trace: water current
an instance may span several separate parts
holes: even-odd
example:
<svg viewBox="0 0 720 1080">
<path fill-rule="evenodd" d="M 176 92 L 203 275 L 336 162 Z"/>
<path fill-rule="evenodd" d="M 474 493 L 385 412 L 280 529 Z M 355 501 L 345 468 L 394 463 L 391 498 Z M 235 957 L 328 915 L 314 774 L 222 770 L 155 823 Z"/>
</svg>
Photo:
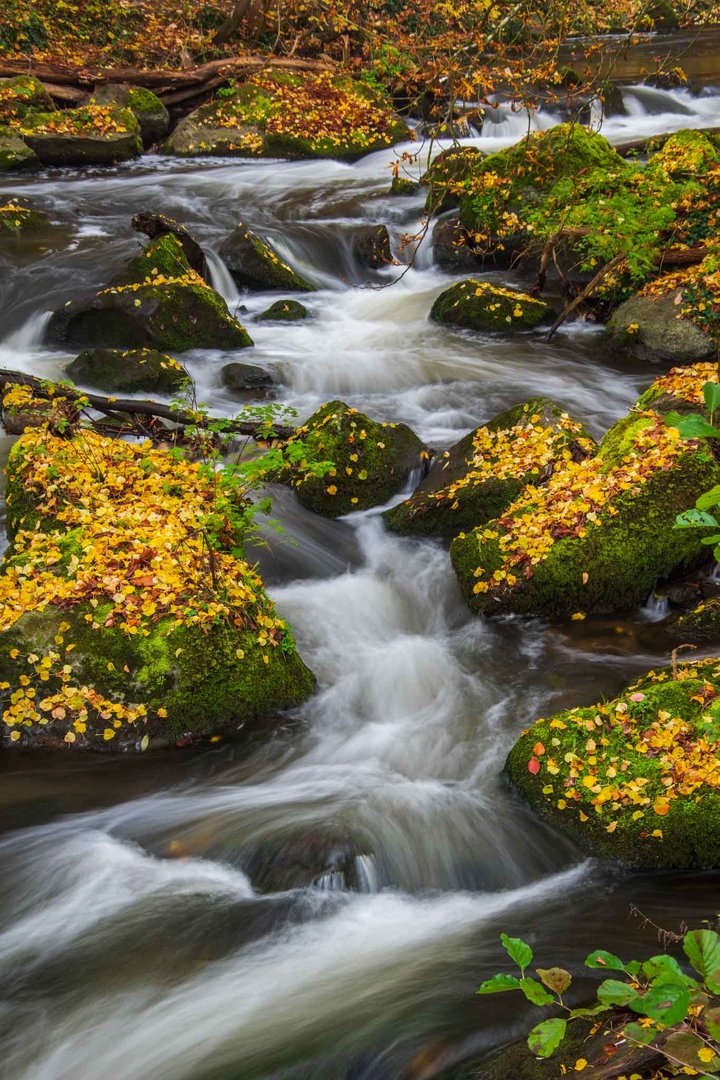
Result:
<svg viewBox="0 0 720 1080">
<path fill-rule="evenodd" d="M 0 1036 L 4 1076 L 17 1080 L 250 1080 L 381 1080 L 433 1076 L 460 1059 L 502 1045 L 522 1033 L 528 1013 L 512 995 L 478 999 L 472 991 L 501 964 L 500 930 L 531 937 L 540 962 L 575 967 L 590 949 L 611 942 L 615 952 L 653 948 L 653 936 L 628 914 L 631 903 L 666 926 L 710 916 L 717 910 L 717 875 L 632 873 L 589 860 L 534 818 L 501 778 L 503 759 L 520 729 L 549 710 L 592 702 L 665 658 L 655 627 L 661 600 L 621 618 L 591 620 L 570 630 L 527 620 L 484 621 L 470 616 L 461 599 L 444 545 L 389 536 L 374 511 L 331 522 L 307 513 L 281 493 L 276 509 L 290 537 L 258 552 L 264 577 L 319 684 L 314 698 L 278 732 L 260 732 L 249 745 L 123 758 L 43 753 L 7 755 L 0 766 Z M 28 196 L 58 223 L 52 245 L 0 255 L 0 365 L 54 378 L 72 357 L 41 345 L 47 313 L 80 292 L 101 287 L 139 246 L 129 220 L 139 210 L 162 211 L 186 225 L 211 254 L 239 219 L 255 227 L 320 288 L 306 299 L 312 318 L 288 327 L 252 322 L 269 297 L 239 294 L 218 256 L 210 254 L 214 284 L 251 329 L 256 347 L 237 358 L 267 367 L 282 385 L 278 396 L 304 416 L 335 396 L 379 419 L 405 421 L 438 449 L 532 393 L 550 395 L 601 435 L 657 373 L 608 358 L 600 329 L 576 322 L 547 345 L 534 333 L 504 341 L 438 327 L 426 318 L 433 300 L 454 278 L 435 267 L 427 244 L 397 285 L 395 268 L 368 275 L 352 259 L 352 232 L 360 223 L 387 223 L 397 250 L 422 217 L 422 195 L 390 199 L 390 152 L 371 155 L 356 164 L 145 160 L 119 169 L 56 172 L 0 183 L 1 192 Z M 614 140 L 719 122 L 720 97 L 637 88 L 625 90 L 627 115 L 608 120 L 602 131 Z M 186 358 L 201 399 L 222 415 L 238 408 L 218 379 L 228 355 L 197 351 Z M 472 141 L 486 151 L 509 145 L 528 129 L 527 116 L 500 107 Z M 549 127 L 558 118 L 540 112 L 530 126 Z"/>
</svg>

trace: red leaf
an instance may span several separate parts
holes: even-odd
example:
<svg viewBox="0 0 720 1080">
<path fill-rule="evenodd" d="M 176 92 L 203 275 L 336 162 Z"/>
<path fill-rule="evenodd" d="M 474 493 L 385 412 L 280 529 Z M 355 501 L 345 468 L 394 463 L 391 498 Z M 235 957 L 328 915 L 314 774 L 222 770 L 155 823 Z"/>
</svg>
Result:
<svg viewBox="0 0 720 1080">
<path fill-rule="evenodd" d="M 537 757 L 533 755 L 528 763 L 528 770 L 535 776 L 540 770 L 540 763 Z"/>
</svg>

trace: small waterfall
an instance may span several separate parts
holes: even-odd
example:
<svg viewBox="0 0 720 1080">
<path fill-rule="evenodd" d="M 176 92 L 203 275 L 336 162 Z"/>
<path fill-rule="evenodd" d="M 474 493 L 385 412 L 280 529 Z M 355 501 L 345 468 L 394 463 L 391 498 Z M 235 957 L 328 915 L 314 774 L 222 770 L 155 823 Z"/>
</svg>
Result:
<svg viewBox="0 0 720 1080">
<path fill-rule="evenodd" d="M 52 315 L 52 311 L 35 312 L 27 321 L 9 335 L 3 344 L 11 351 L 21 351 L 38 347 L 43 343 L 45 332 Z"/>
<path fill-rule="evenodd" d="M 639 117 L 673 114 L 687 116 L 693 115 L 693 109 L 682 100 L 679 93 L 647 86 L 634 86 L 623 89 L 623 100 L 629 115 Z"/>
<path fill-rule="evenodd" d="M 211 286 L 220 294 L 225 301 L 231 313 L 236 311 L 241 301 L 241 294 L 231 274 L 218 254 L 209 250 L 205 252 Z"/>
<path fill-rule="evenodd" d="M 346 888 L 344 871 L 332 870 L 322 875 L 314 883 L 316 888 L 323 892 L 332 891 L 342 891 Z"/>
<path fill-rule="evenodd" d="M 659 622 L 666 618 L 670 610 L 670 604 L 667 596 L 653 592 L 651 593 L 641 611 L 643 616 L 647 621 L 654 622 Z"/>
<path fill-rule="evenodd" d="M 361 893 L 377 893 L 379 889 L 378 875 L 374 857 L 371 855 L 359 855 L 355 857 L 355 871 L 357 891 Z"/>
</svg>

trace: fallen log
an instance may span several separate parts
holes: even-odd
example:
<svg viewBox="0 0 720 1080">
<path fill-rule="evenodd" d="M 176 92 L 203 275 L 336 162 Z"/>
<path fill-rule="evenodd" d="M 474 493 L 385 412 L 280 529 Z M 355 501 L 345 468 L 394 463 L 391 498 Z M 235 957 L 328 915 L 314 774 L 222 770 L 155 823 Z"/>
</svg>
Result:
<svg viewBox="0 0 720 1080">
<path fill-rule="evenodd" d="M 188 409 L 176 409 L 162 403 L 144 399 L 124 399 L 82 391 L 72 387 L 53 383 L 22 372 L 8 369 L 0 369 L 0 393 L 4 393 L 6 387 L 13 384 L 28 386 L 39 397 L 45 397 L 49 400 L 60 395 L 72 402 L 85 403 L 92 409 L 114 420 L 127 418 L 131 430 L 137 430 L 138 425 L 132 421 L 136 417 L 146 417 L 169 421 L 179 428 L 192 427 L 208 428 L 213 422 L 227 419 L 207 416 Z M 265 421 L 236 420 L 228 422 L 227 432 L 245 436 L 259 441 L 286 441 L 294 435 L 295 429 L 288 426 L 274 424 L 270 426 Z M 138 433 L 158 439 L 160 435 L 155 431 L 146 429 L 140 423 Z M 172 433 L 164 428 L 165 438 Z"/>
<path fill-rule="evenodd" d="M 265 69 L 275 69 L 302 72 L 318 72 L 333 69 L 336 65 L 329 59 L 314 60 L 254 55 L 221 58 L 187 70 L 149 69 L 130 67 L 83 69 L 28 60 L 0 60 L 0 78 L 25 74 L 33 75 L 41 81 L 51 83 L 56 88 L 69 87 L 87 90 L 104 83 L 121 83 L 144 86 L 164 99 L 175 92 L 193 89 L 200 93 L 205 84 L 222 76 L 223 81 L 228 77 Z"/>
</svg>

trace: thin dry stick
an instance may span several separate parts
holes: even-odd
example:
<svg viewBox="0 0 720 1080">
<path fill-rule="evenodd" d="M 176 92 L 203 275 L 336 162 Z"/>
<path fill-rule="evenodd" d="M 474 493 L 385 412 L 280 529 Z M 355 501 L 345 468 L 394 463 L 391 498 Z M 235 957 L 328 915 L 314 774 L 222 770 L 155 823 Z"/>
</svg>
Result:
<svg viewBox="0 0 720 1080">
<path fill-rule="evenodd" d="M 569 316 L 594 290 L 606 276 L 612 270 L 625 261 L 626 255 L 622 253 L 617 255 L 602 267 L 589 283 L 563 310 L 551 327 L 545 339 L 546 343 L 550 341 L 558 329 Z"/>
</svg>

